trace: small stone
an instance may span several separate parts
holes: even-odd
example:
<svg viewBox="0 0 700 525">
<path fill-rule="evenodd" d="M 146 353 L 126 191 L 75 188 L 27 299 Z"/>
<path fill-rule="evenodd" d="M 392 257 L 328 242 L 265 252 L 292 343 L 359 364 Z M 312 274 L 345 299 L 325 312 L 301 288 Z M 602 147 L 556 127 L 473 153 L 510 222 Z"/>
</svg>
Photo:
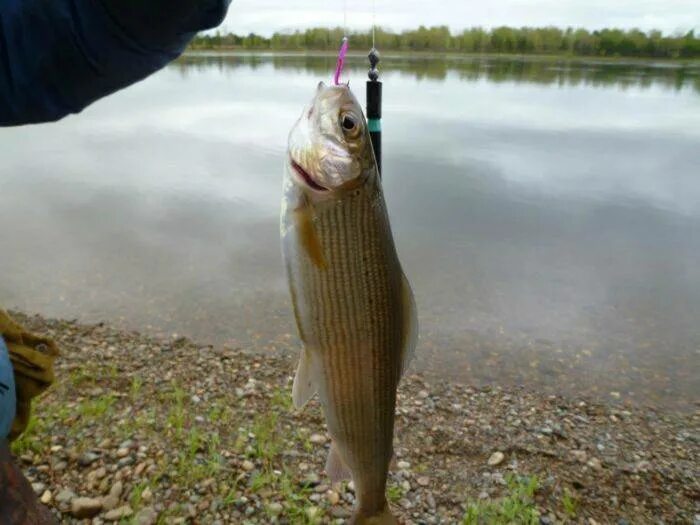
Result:
<svg viewBox="0 0 700 525">
<path fill-rule="evenodd" d="M 57 502 L 62 503 L 66 503 L 73 499 L 75 496 L 74 492 L 68 489 L 63 489 L 63 490 L 59 492 L 55 498 Z"/>
<path fill-rule="evenodd" d="M 326 497 L 329 503 L 329 504 L 333 506 L 338 504 L 340 500 L 340 497 L 338 493 L 332 490 L 328 490 L 326 493 Z"/>
<path fill-rule="evenodd" d="M 306 513 L 307 517 L 311 520 L 314 520 L 319 516 L 320 512 L 319 508 L 315 506 L 311 506 L 306 509 Z"/>
<path fill-rule="evenodd" d="M 45 505 L 49 504 L 50 503 L 52 498 L 52 494 L 50 490 L 45 490 L 41 496 L 40 501 Z"/>
<path fill-rule="evenodd" d="M 586 463 L 587 459 L 587 454 L 585 451 L 581 450 L 571 450 L 571 455 L 574 459 L 576 461 L 580 463 Z"/>
<path fill-rule="evenodd" d="M 129 453 L 129 448 L 123 447 L 121 448 L 119 448 L 116 453 L 117 457 L 121 458 L 126 457 Z"/>
<path fill-rule="evenodd" d="M 277 515 L 281 513 L 283 509 L 283 507 L 280 503 L 276 502 L 274 502 L 268 505 L 268 511 L 273 515 Z"/>
<path fill-rule="evenodd" d="M 55 453 L 60 451 L 64 448 L 63 447 L 62 445 L 54 445 L 50 447 L 50 452 Z"/>
<path fill-rule="evenodd" d="M 66 469 L 68 465 L 66 461 L 59 461 L 53 466 L 53 470 L 57 472 L 60 472 L 65 470 Z"/>
<path fill-rule="evenodd" d="M 600 470 L 602 469 L 602 465 L 601 461 L 597 458 L 596 459 L 595 457 L 590 459 L 587 463 L 587 465 L 595 470 Z"/>
<path fill-rule="evenodd" d="M 429 392 L 425 390 L 422 390 L 418 392 L 417 397 L 420 399 L 425 399 L 429 397 Z"/>
<path fill-rule="evenodd" d="M 151 491 L 150 487 L 146 487 L 143 491 L 141 495 L 141 499 L 145 502 L 147 503 L 151 501 L 153 497 L 152 491 Z"/>
<path fill-rule="evenodd" d="M 99 499 L 83 497 L 73 498 L 71 502 L 71 514 L 75 517 L 79 519 L 91 518 L 97 515 L 102 509 L 102 503 Z"/>
<path fill-rule="evenodd" d="M 478 499 L 484 500 L 489 498 L 489 494 L 485 491 L 481 491 L 478 496 Z"/>
<path fill-rule="evenodd" d="M 90 451 L 88 451 L 81 455 L 78 460 L 78 464 L 82 467 L 86 467 L 90 465 L 100 458 L 100 455 Z"/>
<path fill-rule="evenodd" d="M 428 486 L 430 483 L 430 478 L 426 476 L 420 476 L 422 477 L 418 477 L 416 481 L 421 486 Z"/>
<path fill-rule="evenodd" d="M 104 515 L 104 519 L 107 521 L 117 521 L 121 519 L 132 515 L 133 511 L 129 505 L 127 505 L 111 510 Z"/>
<path fill-rule="evenodd" d="M 191 395 L 191 401 L 195 404 L 197 404 L 201 402 L 201 398 L 197 395 L 193 395 L 192 397 Z"/>
<path fill-rule="evenodd" d="M 135 516 L 134 521 L 136 525 L 153 525 L 157 522 L 158 514 L 154 508 L 149 506 L 141 509 Z"/>
<path fill-rule="evenodd" d="M 397 467 L 400 469 L 405 470 L 409 469 L 411 465 L 410 464 L 409 462 L 405 461 L 402 460 L 397 463 Z"/>
<path fill-rule="evenodd" d="M 121 481 L 117 481 L 111 488 L 108 495 L 102 499 L 103 507 L 106 510 L 110 510 L 114 509 L 118 506 L 123 489 L 123 485 Z"/>
<path fill-rule="evenodd" d="M 46 486 L 44 483 L 40 482 L 36 482 L 31 484 L 32 488 L 34 492 L 37 496 L 41 495 L 46 490 Z"/>
<path fill-rule="evenodd" d="M 132 465 L 135 461 L 133 457 L 124 457 L 118 461 L 117 466 L 119 468 L 121 468 Z"/>
<path fill-rule="evenodd" d="M 252 471 L 255 467 L 254 463 L 252 461 L 248 460 L 244 460 L 241 465 L 244 470 L 247 471 Z"/>
<path fill-rule="evenodd" d="M 502 452 L 498 451 L 492 454 L 489 458 L 487 462 L 488 466 L 496 466 L 503 462 L 505 458 L 505 456 Z"/>
<path fill-rule="evenodd" d="M 314 444 L 325 444 L 326 442 L 326 437 L 320 434 L 314 434 L 310 436 L 310 442 Z"/>
</svg>

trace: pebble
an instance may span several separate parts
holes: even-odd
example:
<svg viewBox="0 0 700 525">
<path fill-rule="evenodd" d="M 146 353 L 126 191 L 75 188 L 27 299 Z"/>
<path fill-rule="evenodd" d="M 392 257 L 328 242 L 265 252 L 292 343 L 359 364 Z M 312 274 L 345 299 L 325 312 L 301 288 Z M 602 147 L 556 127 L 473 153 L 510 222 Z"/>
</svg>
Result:
<svg viewBox="0 0 700 525">
<path fill-rule="evenodd" d="M 503 462 L 505 458 L 505 456 L 502 452 L 498 451 L 492 454 L 489 458 L 487 462 L 488 466 L 496 466 Z"/>
<path fill-rule="evenodd" d="M 268 511 L 273 515 L 277 515 L 281 513 L 283 509 L 283 507 L 280 503 L 276 502 L 274 502 L 268 505 Z"/>
<path fill-rule="evenodd" d="M 118 506 L 123 489 L 123 485 L 121 481 L 117 481 L 110 489 L 109 493 L 102 501 L 104 510 L 110 510 L 114 509 Z"/>
<path fill-rule="evenodd" d="M 310 442 L 314 444 L 325 444 L 326 442 L 326 438 L 324 435 L 318 434 L 312 434 L 310 437 Z"/>
<path fill-rule="evenodd" d="M 68 489 L 63 489 L 57 494 L 55 498 L 57 502 L 62 503 L 66 503 L 70 501 L 75 497 L 75 493 L 72 491 Z"/>
<path fill-rule="evenodd" d="M 602 465 L 601 461 L 597 458 L 594 457 L 589 460 L 588 459 L 587 465 L 595 470 L 600 470 L 602 469 Z"/>
<path fill-rule="evenodd" d="M 332 490 L 328 490 L 326 493 L 326 497 L 329 503 L 329 504 L 333 506 L 338 504 L 340 500 L 340 497 L 338 493 Z"/>
<path fill-rule="evenodd" d="M 577 461 L 580 463 L 586 463 L 587 459 L 587 454 L 585 451 L 581 450 L 571 450 L 571 455 L 575 461 Z"/>
<path fill-rule="evenodd" d="M 37 496 L 41 495 L 46 489 L 46 484 L 41 482 L 36 482 L 31 484 L 32 488 L 34 492 Z"/>
<path fill-rule="evenodd" d="M 124 457 L 118 461 L 117 466 L 119 468 L 121 468 L 132 465 L 135 461 L 133 457 Z"/>
<path fill-rule="evenodd" d="M 397 467 L 400 469 L 405 470 L 409 469 L 411 465 L 410 464 L 409 462 L 405 461 L 402 460 L 397 463 Z"/>
<path fill-rule="evenodd" d="M 153 525 L 157 522 L 158 514 L 153 507 L 148 506 L 143 508 L 135 515 L 134 519 L 135 525 Z"/>
<path fill-rule="evenodd" d="M 99 499 L 83 497 L 78 497 L 71 500 L 71 514 L 75 517 L 80 519 L 91 518 L 99 514 L 102 509 L 102 503 Z"/>
<path fill-rule="evenodd" d="M 418 477 L 416 481 L 421 486 L 428 486 L 430 483 L 430 478 L 426 476 L 420 476 L 422 477 Z"/>
<path fill-rule="evenodd" d="M 124 506 L 111 510 L 103 515 L 106 521 L 117 521 L 130 516 L 133 514 L 133 511 L 129 505 L 124 505 Z"/>
<path fill-rule="evenodd" d="M 152 501 L 153 495 L 151 490 L 150 487 L 146 487 L 143 491 L 141 495 L 141 499 L 145 502 L 148 503 Z"/>
<path fill-rule="evenodd" d="M 255 464 L 252 461 L 248 460 L 244 460 L 241 465 L 244 470 L 247 471 L 251 471 L 255 468 Z"/>
<path fill-rule="evenodd" d="M 81 455 L 78 460 L 78 464 L 83 467 L 87 467 L 99 459 L 100 455 L 90 451 L 88 451 Z"/>
<path fill-rule="evenodd" d="M 121 458 L 126 457 L 129 453 L 129 448 L 125 447 L 121 447 L 123 448 L 119 448 L 116 453 L 117 457 Z"/>
<path fill-rule="evenodd" d="M 45 505 L 49 504 L 51 502 L 52 498 L 52 494 L 50 490 L 45 490 L 41 496 L 40 501 Z"/>
</svg>

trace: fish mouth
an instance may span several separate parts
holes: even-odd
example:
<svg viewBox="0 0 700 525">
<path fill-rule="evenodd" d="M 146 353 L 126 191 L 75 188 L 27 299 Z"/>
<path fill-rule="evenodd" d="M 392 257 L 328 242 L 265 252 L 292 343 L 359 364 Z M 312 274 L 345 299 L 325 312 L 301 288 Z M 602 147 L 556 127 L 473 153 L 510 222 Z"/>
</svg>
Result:
<svg viewBox="0 0 700 525">
<path fill-rule="evenodd" d="M 291 166 L 294 170 L 305 183 L 313 190 L 318 191 L 324 192 L 329 191 L 328 188 L 322 186 L 315 182 L 309 173 L 298 163 L 294 159 L 290 157 L 290 162 Z"/>
</svg>

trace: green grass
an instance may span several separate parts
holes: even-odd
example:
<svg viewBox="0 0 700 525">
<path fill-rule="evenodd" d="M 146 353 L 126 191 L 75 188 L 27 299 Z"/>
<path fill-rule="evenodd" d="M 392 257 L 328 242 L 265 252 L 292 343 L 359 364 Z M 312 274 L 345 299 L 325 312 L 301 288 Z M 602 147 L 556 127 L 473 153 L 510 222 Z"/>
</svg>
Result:
<svg viewBox="0 0 700 525">
<path fill-rule="evenodd" d="M 462 525 L 508 525 L 513 524 L 538 525 L 540 514 L 535 505 L 534 496 L 539 486 L 539 482 L 536 476 L 518 477 L 510 474 L 506 478 L 508 493 L 505 497 L 492 501 L 474 503 L 469 505 L 462 521 Z"/>
<path fill-rule="evenodd" d="M 11 444 L 11 450 L 13 454 L 18 456 L 30 452 L 37 453 L 41 451 L 46 444 L 39 439 L 38 435 L 42 434 L 47 423 L 45 419 L 36 417 L 36 415 L 32 412 L 25 432 Z"/>
<path fill-rule="evenodd" d="M 185 417 L 184 400 L 186 394 L 184 390 L 176 386 L 174 390 L 170 396 L 170 400 L 174 402 L 170 409 L 167 419 L 167 426 L 174 431 L 176 438 L 181 439 L 184 429 Z"/>
<path fill-rule="evenodd" d="M 406 492 L 400 485 L 394 483 L 390 483 L 387 487 L 386 494 L 387 494 L 387 498 L 390 503 L 396 503 L 402 498 L 403 498 Z"/>
<path fill-rule="evenodd" d="M 566 488 L 562 497 L 562 503 L 565 513 L 570 517 L 575 517 L 577 513 L 578 509 L 578 501 L 574 495 Z"/>
<path fill-rule="evenodd" d="M 95 398 L 86 400 L 79 404 L 77 408 L 77 413 L 82 417 L 92 420 L 100 418 L 109 412 L 116 400 L 116 397 L 112 394 L 107 394 Z"/>
</svg>

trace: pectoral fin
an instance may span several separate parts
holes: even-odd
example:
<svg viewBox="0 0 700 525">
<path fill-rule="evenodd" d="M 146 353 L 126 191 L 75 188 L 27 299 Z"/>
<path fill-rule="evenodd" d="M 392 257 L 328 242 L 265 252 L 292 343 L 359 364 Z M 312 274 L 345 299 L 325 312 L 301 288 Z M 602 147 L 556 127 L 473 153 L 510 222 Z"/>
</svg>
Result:
<svg viewBox="0 0 700 525">
<path fill-rule="evenodd" d="M 402 279 L 402 289 L 403 309 L 404 313 L 403 320 L 403 342 L 402 355 L 401 374 L 403 375 L 408 368 L 414 356 L 418 338 L 418 325 L 416 304 L 413 293 L 407 278 L 403 274 Z"/>
<path fill-rule="evenodd" d="M 313 222 L 313 210 L 305 199 L 299 207 L 294 210 L 294 218 L 299 237 L 300 244 L 308 255 L 314 265 L 320 268 L 326 268 L 326 262 L 320 241 Z"/>
<path fill-rule="evenodd" d="M 311 353 L 307 348 L 303 348 L 301 354 L 299 363 L 296 374 L 294 379 L 292 391 L 293 401 L 295 408 L 300 409 L 309 401 L 318 390 L 318 385 L 315 369 L 313 365 Z"/>
</svg>

